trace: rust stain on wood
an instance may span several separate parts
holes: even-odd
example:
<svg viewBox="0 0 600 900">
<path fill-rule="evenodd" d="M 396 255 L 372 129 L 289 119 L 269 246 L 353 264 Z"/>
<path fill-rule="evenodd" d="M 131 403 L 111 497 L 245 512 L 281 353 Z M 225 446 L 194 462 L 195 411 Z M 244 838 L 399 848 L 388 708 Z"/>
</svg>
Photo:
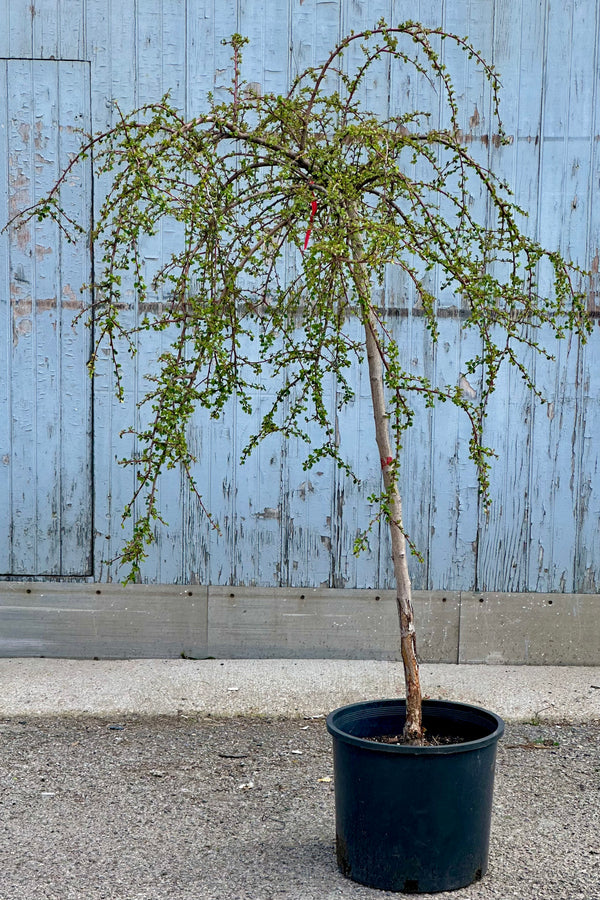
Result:
<svg viewBox="0 0 600 900">
<path fill-rule="evenodd" d="M 493 133 L 490 138 L 489 134 L 478 135 L 460 130 L 457 133 L 458 140 L 462 143 L 467 144 L 479 141 L 481 143 L 485 146 L 488 146 L 491 138 L 492 145 L 496 148 L 499 148 L 505 139 L 510 144 L 514 143 L 514 135 L 508 135 L 503 138 L 499 133 Z M 471 122 L 473 117 L 471 117 L 470 122 Z"/>
<path fill-rule="evenodd" d="M 35 247 L 35 255 L 38 260 L 42 260 L 46 256 L 50 255 L 53 251 L 53 247 L 47 247 L 42 245 L 36 244 Z"/>
<path fill-rule="evenodd" d="M 31 131 L 30 124 L 26 122 L 21 122 L 18 127 L 18 131 L 24 144 L 29 144 L 30 135 Z"/>
<path fill-rule="evenodd" d="M 84 308 L 84 303 L 82 298 L 76 294 L 71 285 L 67 283 L 63 287 L 62 293 L 63 297 L 62 303 L 62 307 L 66 309 L 81 310 Z"/>
</svg>

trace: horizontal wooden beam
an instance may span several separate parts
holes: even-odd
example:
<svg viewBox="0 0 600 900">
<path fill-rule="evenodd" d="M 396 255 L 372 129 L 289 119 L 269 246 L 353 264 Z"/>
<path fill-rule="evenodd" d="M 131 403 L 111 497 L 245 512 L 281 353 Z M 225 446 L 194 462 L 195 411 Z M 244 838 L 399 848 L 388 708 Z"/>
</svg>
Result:
<svg viewBox="0 0 600 900">
<path fill-rule="evenodd" d="M 0 657 L 127 658 L 306 658 L 399 659 L 399 642 L 394 593 L 390 591 L 188 585 L 130 585 L 11 581 L 0 583 Z M 417 591 L 414 598 L 419 656 L 423 662 L 578 665 L 600 665 L 600 597 L 595 594 L 511 594 Z"/>
</svg>

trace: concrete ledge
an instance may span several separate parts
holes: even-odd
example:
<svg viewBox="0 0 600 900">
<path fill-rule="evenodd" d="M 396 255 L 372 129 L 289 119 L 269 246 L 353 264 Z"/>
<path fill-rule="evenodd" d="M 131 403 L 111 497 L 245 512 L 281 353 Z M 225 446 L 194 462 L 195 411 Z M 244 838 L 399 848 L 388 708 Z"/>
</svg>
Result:
<svg viewBox="0 0 600 900">
<path fill-rule="evenodd" d="M 392 591 L 316 589 L 278 589 L 223 587 L 209 587 L 208 634 L 209 655 L 221 658 L 295 658 L 400 659 L 399 634 L 395 595 Z M 415 614 L 420 624 L 419 652 L 423 660 L 440 662 L 457 662 L 459 622 L 459 593 L 417 592 L 414 599 Z"/>
<path fill-rule="evenodd" d="M 0 582 L 0 657 L 48 657 L 81 659 L 188 658 L 328 658 L 398 660 L 399 640 L 394 591 L 204 586 L 198 585 L 137 585 Z M 533 664 L 583 666 L 600 665 L 600 599 L 599 595 L 505 594 L 454 592 L 415 592 L 414 601 L 418 632 L 418 650 L 422 662 L 443 663 Z"/>
<path fill-rule="evenodd" d="M 404 693 L 401 665 L 387 661 L 274 659 L 244 660 L 132 660 L 104 661 L 41 659 L 0 659 L 0 716 L 93 715 L 119 718 L 130 716 L 244 716 L 319 717 L 344 704 L 373 698 L 398 696 Z M 508 721 L 553 722 L 600 722 L 600 668 L 429 665 L 421 665 L 422 686 L 425 696 L 471 703 L 493 709 Z"/>
<path fill-rule="evenodd" d="M 459 661 L 471 663 L 553 665 L 598 665 L 600 661 L 600 597 L 596 594 L 509 594 L 487 593 L 476 594 L 462 593 L 460 603 L 461 613 Z"/>
<path fill-rule="evenodd" d="M 207 657 L 207 588 L 203 586 L 157 586 L 137 585 L 130 587 L 108 584 L 80 584 L 7 582 L 0 584 L 0 657 L 32 657 L 39 656 L 80 659 L 114 659 L 188 656 L 202 658 Z"/>
</svg>

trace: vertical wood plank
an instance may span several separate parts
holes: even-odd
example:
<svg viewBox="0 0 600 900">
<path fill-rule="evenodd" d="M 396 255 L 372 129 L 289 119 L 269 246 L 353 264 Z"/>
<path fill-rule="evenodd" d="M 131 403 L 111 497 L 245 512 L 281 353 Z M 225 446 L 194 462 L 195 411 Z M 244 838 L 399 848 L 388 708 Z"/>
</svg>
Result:
<svg viewBox="0 0 600 900">
<path fill-rule="evenodd" d="M 144 2 L 136 5 L 135 14 L 136 77 L 137 91 L 135 101 L 136 106 L 159 100 L 164 93 L 163 76 L 163 48 L 164 22 L 162 16 L 162 0 L 144 0 Z"/>
<path fill-rule="evenodd" d="M 477 539 L 478 491 L 475 467 L 468 455 L 468 444 L 471 436 L 470 423 L 462 410 L 448 402 L 438 406 L 433 417 L 431 436 L 431 456 L 432 484 L 428 525 L 427 585 L 435 584 L 441 589 L 449 589 L 452 584 L 463 590 L 473 589 L 475 582 L 475 556 L 474 549 Z M 439 339 L 436 350 L 436 382 L 441 388 L 445 385 L 454 386 L 461 381 L 465 361 L 477 353 L 480 342 L 477 334 L 464 328 L 462 320 L 459 314 L 438 319 Z M 475 378 L 464 382 L 464 391 L 478 392 L 481 386 Z"/>
<path fill-rule="evenodd" d="M 361 361 L 354 359 L 347 378 L 355 393 L 355 399 L 338 413 L 338 429 L 340 437 L 340 446 L 344 456 L 352 466 L 354 473 L 361 482 L 357 485 L 340 470 L 335 473 L 336 485 L 335 503 L 332 507 L 332 565 L 334 569 L 334 584 L 351 588 L 359 582 L 375 589 L 379 587 L 377 573 L 381 549 L 380 524 L 376 522 L 368 535 L 367 548 L 356 557 L 353 552 L 354 542 L 359 535 L 365 532 L 376 511 L 368 501 L 368 497 L 381 489 L 381 467 L 376 442 L 366 358 Z M 363 325 L 353 317 L 345 326 L 348 337 L 354 341 L 363 343 Z M 339 386 L 336 391 L 336 401 L 339 394 Z M 341 514 L 340 520 L 336 522 L 337 514 Z"/>
<path fill-rule="evenodd" d="M 532 433 L 535 398 L 516 372 L 505 368 L 497 384 L 496 392 L 490 403 L 484 430 L 484 443 L 496 450 L 499 459 L 493 460 L 490 482 L 491 509 L 488 517 L 482 511 L 477 549 L 477 589 L 496 589 L 499 584 L 507 585 L 506 590 L 524 590 L 529 581 L 531 552 Z M 545 60 L 543 38 L 544 11 L 537 8 L 520 20 L 519 12 L 509 3 L 499 2 L 496 7 L 495 36 L 493 62 L 502 77 L 507 73 L 508 96 L 513 102 L 501 106 L 506 133 L 514 137 L 510 146 L 500 146 L 492 139 L 490 145 L 490 165 L 494 173 L 514 187 L 516 202 L 530 211 L 529 221 L 521 223 L 531 237 L 538 237 L 539 210 L 538 205 L 543 125 L 540 119 L 540 94 L 543 83 Z M 520 348 L 518 356 L 535 373 L 535 356 L 532 350 Z"/>
<path fill-rule="evenodd" d="M 0 0 L 0 19 L 4 24 L 4 26 L 0 32 L 0 58 L 8 58 L 10 55 L 10 0 Z"/>
<path fill-rule="evenodd" d="M 577 502 L 575 506 L 576 525 L 574 563 L 574 590 L 597 593 L 600 589 L 600 574 L 598 564 L 600 549 L 600 504 L 598 486 L 598 473 L 600 469 L 600 379 L 597 362 L 600 349 L 600 330 L 597 322 L 594 332 L 585 348 L 580 350 L 582 375 L 581 382 L 583 397 L 580 402 L 580 414 L 578 420 L 580 441 L 573 449 L 579 463 L 579 478 L 577 488 Z"/>
<path fill-rule="evenodd" d="M 186 41 L 187 19 L 195 16 L 194 3 L 189 7 L 185 1 L 174 3 L 170 0 L 162 0 L 159 20 L 162 33 L 162 43 L 160 61 L 163 92 L 169 90 L 171 99 L 178 109 L 184 110 L 186 102 L 186 74 L 188 66 L 186 55 L 187 45 Z"/>
<path fill-rule="evenodd" d="M 12 523 L 6 573 L 18 575 L 89 575 L 91 500 L 89 406 L 90 385 L 85 377 L 86 334 L 68 334 L 66 326 L 82 303 L 72 292 L 69 280 L 70 259 L 78 258 L 77 282 L 84 271 L 89 278 L 89 255 L 81 242 L 70 252 L 52 223 L 32 223 L 25 229 L 10 232 L 6 254 L 8 277 L 3 293 L 7 301 L 3 313 L 7 340 L 8 409 L 11 447 L 8 453 L 8 490 L 2 499 Z M 8 98 L 3 125 L 7 140 L 9 212 L 15 213 L 43 195 L 55 181 L 61 164 L 68 160 L 62 153 L 62 112 L 68 121 L 89 126 L 87 64 L 65 63 L 63 91 L 60 87 L 61 64 L 54 61 L 9 61 L 4 67 Z M 90 209 L 90 178 L 84 183 L 72 178 L 61 193 L 64 206 L 77 214 Z M 72 311 L 63 316 L 63 302 Z M 72 149 L 68 137 L 63 147 Z"/>
<path fill-rule="evenodd" d="M 117 462 L 135 452 L 135 443 L 129 434 L 120 439 L 120 433 L 136 421 L 138 364 L 135 358 L 123 365 L 124 403 L 119 403 L 114 396 L 115 384 L 111 361 L 106 350 L 105 355 L 99 362 L 94 382 L 94 470 L 95 492 L 95 570 L 104 580 L 116 580 L 125 574 L 109 564 L 131 532 L 131 519 L 121 528 L 121 512 L 133 494 L 136 484 L 134 468 L 122 468 Z M 92 74 L 92 120 L 95 129 L 105 129 L 113 123 L 117 115 L 115 100 L 126 113 L 137 105 L 137 58 L 139 51 L 137 40 L 137 0 L 110 0 L 106 3 L 89 0 L 87 24 L 90 50 L 94 62 Z M 123 277 L 124 321 L 134 322 L 135 308 L 132 278 Z M 105 197 L 107 185 L 104 179 L 94 179 L 94 207 L 98 211 Z M 95 261 L 97 271 L 102 263 L 98 257 Z"/>
<path fill-rule="evenodd" d="M 33 56 L 48 59 L 56 59 L 60 57 L 59 48 L 59 34 L 61 29 L 60 12 L 60 0 L 35 0 L 30 6 L 30 12 L 32 19 L 32 32 Z"/>
<path fill-rule="evenodd" d="M 239 0 L 238 31 L 250 41 L 243 49 L 243 70 L 245 79 L 259 92 L 284 93 L 288 85 L 288 63 L 292 4 L 282 4 L 276 0 L 263 0 L 260 17 L 256 15 L 256 5 L 250 0 Z"/>
<path fill-rule="evenodd" d="M 215 45 L 216 39 L 214 13 L 214 0 L 195 0 L 192 15 L 188 14 L 185 45 L 187 62 L 186 75 L 186 113 L 190 118 L 206 111 L 208 94 L 214 88 L 215 70 Z"/>
<path fill-rule="evenodd" d="M 467 35 L 500 70 L 505 124 L 515 143 L 509 148 L 495 148 L 489 132 L 489 92 L 463 56 L 444 49 L 447 64 L 456 68 L 463 129 L 473 151 L 516 184 L 517 200 L 532 211 L 526 229 L 550 245 L 558 243 L 584 265 L 594 264 L 600 242 L 596 196 L 598 179 L 597 116 L 598 12 L 589 0 L 528 4 L 504 0 L 417 0 L 354 0 L 342 3 L 314 0 L 282 5 L 276 0 L 199 0 L 193 4 L 169 0 L 36 0 L 25 15 L 7 0 L 0 0 L 0 56 L 84 58 L 90 54 L 93 127 L 106 127 L 114 113 L 113 98 L 126 110 L 171 88 L 176 104 L 193 114 L 205 107 L 207 90 L 224 91 L 231 81 L 230 51 L 219 42 L 238 30 L 252 39 L 245 53 L 245 73 L 265 90 L 284 91 L 289 76 L 323 60 L 340 35 L 372 25 L 381 15 L 393 22 L 416 19 Z M 426 555 L 425 567 L 412 563 L 415 586 L 544 590 L 596 590 L 600 543 L 596 494 L 600 421 L 596 344 L 598 332 L 584 350 L 566 342 L 557 346 L 557 362 L 534 362 L 541 385 L 548 388 L 550 406 L 538 407 L 516 377 L 508 375 L 499 388 L 485 435 L 501 454 L 494 467 L 495 506 L 481 533 L 477 581 L 474 548 L 475 482 L 465 451 L 467 428 L 456 409 L 444 405 L 433 416 L 424 412 L 406 438 L 406 525 Z M 246 434 L 256 426 L 231 407 L 220 424 L 199 413 L 191 430 L 206 500 L 225 525 L 223 539 L 215 536 L 174 472 L 161 483 L 161 498 L 168 523 L 143 572 L 143 580 L 211 580 L 218 583 L 387 586 L 392 577 L 386 528 L 374 535 L 369 552 L 356 561 L 350 554 L 353 536 L 369 511 L 366 498 L 381 477 L 371 441 L 370 394 L 358 368 L 356 401 L 338 418 L 342 445 L 364 480 L 358 489 L 327 463 L 306 474 L 301 467 L 305 447 L 279 444 L 261 448 L 244 469 L 238 469 L 237 456 Z M 70 325 L 82 302 L 77 283 L 85 280 L 86 257 L 60 244 L 57 236 L 42 229 L 30 233 L 37 255 L 10 240 L 0 258 L 6 281 L 12 272 L 13 302 L 0 311 L 0 346 L 6 348 L 6 376 L 0 386 L 0 494 L 15 506 L 13 524 L 21 552 L 48 568 L 58 546 L 65 571 L 78 571 L 71 549 L 87 542 L 76 510 L 83 505 L 86 463 L 65 464 L 70 437 L 86 417 L 84 347 Z M 0 95 L 9 105 L 0 147 L 6 178 L 31 150 L 56 167 L 75 146 L 75 136 L 61 127 L 58 147 L 35 147 L 35 122 L 49 133 L 61 122 L 76 117 L 77 71 L 39 77 L 29 65 L 14 63 L 18 90 L 6 87 L 6 63 L 0 74 Z M 134 483 L 134 472 L 115 465 L 127 448 L 115 435 L 130 422 L 147 371 L 163 344 L 144 344 L 127 378 L 125 405 L 111 399 L 112 377 L 101 364 L 96 384 L 96 527 L 99 537 L 96 561 L 107 554 L 101 547 L 123 540 L 118 514 Z M 440 343 L 433 355 L 411 290 L 397 271 L 387 277 L 385 303 L 398 312 L 394 324 L 406 355 L 440 383 L 452 383 L 474 340 L 446 310 L 440 320 Z M 45 525 L 33 532 L 24 519 L 31 480 L 11 476 L 15 462 L 33 472 L 50 435 L 63 435 L 47 458 L 60 475 L 36 487 L 36 515 Z M 404 71 L 389 72 L 389 94 L 394 110 L 436 102 L 423 91 L 417 96 Z M 144 251 L 149 273 L 178 242 L 177 231 L 167 224 Z M 10 195 L 25 200 L 47 185 L 49 171 L 22 168 Z M 384 113 L 387 106 L 387 81 L 369 82 L 366 100 Z M 456 304 L 433 277 L 430 285 L 443 309 Z M 4 540 L 0 570 L 19 564 Z M 29 143 L 11 121 L 29 121 Z M 84 172 L 77 188 L 83 197 L 89 189 Z M 56 383 L 68 399 L 57 406 Z M 95 184 L 99 203 L 105 187 Z"/>
<path fill-rule="evenodd" d="M 317 66 L 324 63 L 340 36 L 340 27 L 341 5 L 335 0 L 308 0 L 303 3 L 294 3 L 291 8 L 291 62 L 290 75 L 292 79 L 311 66 Z M 332 84 L 337 87 L 337 79 L 334 77 Z"/>
<path fill-rule="evenodd" d="M 37 486 L 32 480 L 36 473 L 35 406 L 36 388 L 35 377 L 36 363 L 32 316 L 35 273 L 34 264 L 35 228 L 31 226 L 18 234 L 9 251 L 10 281 L 9 289 L 13 346 L 10 389 L 13 396 L 11 426 L 11 470 L 12 522 L 10 571 L 17 573 L 37 570 L 37 536 L 35 527 Z M 33 98 L 33 64 L 25 61 L 9 64 L 10 89 L 8 107 L 9 158 L 9 210 L 17 211 L 33 203 L 33 137 L 34 121 Z M 15 559 L 14 550 L 20 547 L 20 559 Z"/>
<path fill-rule="evenodd" d="M 536 404 L 533 411 L 533 436 L 531 510 L 531 545 L 528 590 L 543 591 L 572 591 L 576 548 L 576 511 L 579 488 L 579 462 L 573 450 L 578 438 L 579 405 L 576 398 L 580 352 L 575 341 L 569 339 L 563 342 L 554 342 L 555 361 L 538 359 L 536 363 L 536 375 L 540 386 L 549 402 L 543 406 Z"/>
<path fill-rule="evenodd" d="M 59 0 L 58 53 L 58 58 L 66 60 L 88 60 L 86 29 L 88 0 Z"/>
<path fill-rule="evenodd" d="M 28 58 L 34 55 L 33 32 L 33 22 L 36 12 L 35 3 L 20 6 L 9 0 L 4 0 L 5 4 L 2 20 L 5 26 L 2 30 L 4 38 L 5 53 L 6 57 L 21 58 Z"/>
<path fill-rule="evenodd" d="M 57 253 L 59 242 L 58 229 L 49 221 L 33 224 L 31 253 L 32 267 L 32 283 L 31 334 L 34 387 L 33 401 L 31 477 L 30 488 L 34 490 L 35 516 L 33 527 L 36 532 L 36 573 L 60 574 L 60 532 L 59 528 L 61 485 L 60 445 L 61 441 L 60 389 L 55 389 L 61 383 L 60 328 L 58 305 L 60 257 Z M 44 196 L 58 177 L 58 66 L 54 63 L 37 63 L 32 68 L 32 132 L 29 147 L 31 162 L 32 201 Z"/>
<path fill-rule="evenodd" d="M 212 14 L 214 23 L 213 64 L 213 85 L 212 90 L 217 100 L 226 100 L 227 90 L 231 85 L 233 74 L 231 47 L 223 45 L 223 40 L 229 40 L 233 33 L 239 32 L 240 0 L 213 0 Z"/>
<path fill-rule="evenodd" d="M 12 307 L 9 298 L 5 297 L 5 292 L 10 283 L 9 251 L 10 247 L 10 239 L 14 237 L 14 232 L 3 232 L 0 236 L 0 306 L 0 498 L 3 498 L 0 517 L 0 574 L 9 573 L 11 568 L 12 525 L 13 513 L 11 481 L 12 430 L 11 426 L 12 416 L 10 385 L 12 381 Z M 8 104 L 8 62 L 0 59 L 0 186 L 9 186 L 9 154 L 10 150 Z M 4 223 L 9 219 L 8 189 L 0 190 L 0 221 Z"/>
</svg>

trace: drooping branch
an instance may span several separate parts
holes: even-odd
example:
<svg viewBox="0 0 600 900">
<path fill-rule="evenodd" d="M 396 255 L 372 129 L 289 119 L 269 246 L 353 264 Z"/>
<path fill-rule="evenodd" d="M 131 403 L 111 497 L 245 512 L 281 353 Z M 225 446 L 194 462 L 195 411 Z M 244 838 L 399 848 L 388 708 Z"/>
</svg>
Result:
<svg viewBox="0 0 600 900">
<path fill-rule="evenodd" d="M 306 467 L 328 456 L 351 477 L 356 477 L 337 440 L 337 405 L 328 401 L 327 380 L 336 382 L 338 407 L 353 401 L 352 365 L 367 356 L 383 482 L 373 523 L 383 516 L 390 525 L 408 698 L 407 738 L 419 739 L 420 693 L 399 477 L 403 433 L 413 424 L 417 406 L 450 401 L 467 415 L 472 428 L 468 451 L 476 466 L 482 496 L 486 494 L 491 450 L 484 445 L 484 414 L 502 365 L 514 366 L 533 392 L 539 391 L 519 352 L 522 347 L 549 357 L 552 350 L 537 339 L 541 328 L 559 338 L 572 331 L 584 340 L 591 329 L 584 294 L 576 285 L 586 273 L 526 235 L 521 211 L 505 185 L 473 157 L 461 137 L 458 98 L 451 75 L 434 45 L 449 40 L 482 72 L 491 93 L 495 133 L 504 134 L 497 112 L 499 82 L 494 70 L 465 38 L 409 21 L 392 28 L 381 21 L 372 29 L 344 38 L 321 66 L 300 74 L 286 95 L 255 94 L 242 78 L 242 37 L 233 35 L 233 75 L 229 97 L 221 103 L 210 97 L 207 113 L 188 120 L 165 97 L 128 114 L 119 110 L 115 126 L 87 139 L 49 194 L 9 223 L 12 227 L 34 218 L 53 218 L 68 235 L 85 232 L 88 223 L 74 222 L 60 204 L 60 188 L 79 163 L 92 156 L 102 200 L 91 236 L 97 261 L 92 314 L 97 340 L 91 367 L 106 344 L 114 366 L 118 396 L 124 398 L 119 352 L 159 332 L 166 346 L 139 407 L 147 422 L 131 429 L 138 451 L 123 463 L 135 466 L 138 479 L 135 496 L 124 512 L 132 517 L 133 534 L 120 553 L 136 576 L 159 518 L 157 486 L 162 469 L 180 464 L 199 500 L 186 431 L 196 407 L 204 408 L 217 418 L 234 399 L 249 416 L 255 409 L 254 397 L 269 388 L 270 402 L 241 457 L 271 434 L 307 442 Z M 429 285 L 432 271 L 465 314 L 463 325 L 479 335 L 479 352 L 459 363 L 452 383 L 432 383 L 427 375 L 411 370 L 384 305 L 375 307 L 373 287 L 384 285 L 389 266 L 402 268 L 423 308 L 432 342 L 437 341 L 437 298 Z M 444 112 L 444 129 L 428 122 L 431 109 L 408 109 L 396 116 L 379 117 L 363 104 L 361 88 L 376 74 L 385 79 L 390 66 L 405 67 Z M 157 234 L 165 222 L 179 239 L 148 285 L 144 273 L 144 240 Z M 461 373 L 478 377 L 480 388 L 476 402 L 460 390 Z M 344 52 L 359 47 L 364 55 L 353 71 L 345 72 Z M 349 336 L 346 321 L 357 316 L 365 330 L 362 341 Z M 471 182 L 482 191 L 483 204 L 470 208 Z M 133 297 L 141 315 L 135 322 L 124 318 Z"/>
</svg>

